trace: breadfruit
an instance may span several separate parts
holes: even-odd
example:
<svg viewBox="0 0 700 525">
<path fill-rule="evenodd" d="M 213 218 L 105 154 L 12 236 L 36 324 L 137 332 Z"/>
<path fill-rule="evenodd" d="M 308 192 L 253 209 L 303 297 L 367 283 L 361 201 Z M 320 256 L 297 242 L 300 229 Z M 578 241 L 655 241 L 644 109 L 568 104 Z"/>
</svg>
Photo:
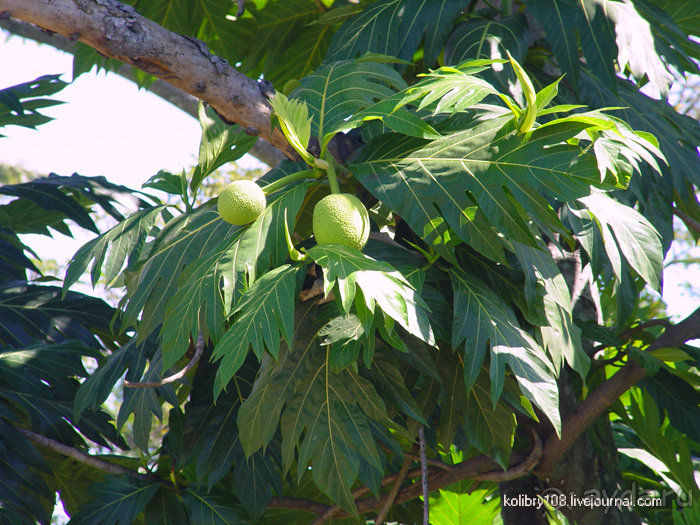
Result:
<svg viewBox="0 0 700 525">
<path fill-rule="evenodd" d="M 236 225 L 244 225 L 255 221 L 263 212 L 266 206 L 266 198 L 262 190 L 255 182 L 248 180 L 239 180 L 226 187 L 219 196 L 218 203 L 218 211 L 224 221 Z"/>
<path fill-rule="evenodd" d="M 369 217 L 366 208 L 357 197 L 347 194 L 332 194 L 323 198 L 316 204 L 313 214 L 313 232 L 318 244 L 340 243 L 359 250 L 363 249 L 369 237 Z"/>
</svg>

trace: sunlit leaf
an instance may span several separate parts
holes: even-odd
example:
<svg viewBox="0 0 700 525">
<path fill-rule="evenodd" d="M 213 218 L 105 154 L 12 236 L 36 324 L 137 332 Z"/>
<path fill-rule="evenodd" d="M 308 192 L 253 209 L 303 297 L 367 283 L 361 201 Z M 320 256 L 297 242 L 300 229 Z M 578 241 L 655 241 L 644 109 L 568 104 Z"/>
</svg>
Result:
<svg viewBox="0 0 700 525">
<path fill-rule="evenodd" d="M 519 383 L 522 393 L 543 411 L 558 431 L 561 426 L 559 408 L 558 389 L 554 378 L 555 373 L 543 350 L 529 334 L 521 329 L 511 307 L 475 277 L 467 272 L 451 271 L 455 296 L 455 319 L 453 329 L 453 347 L 458 348 L 466 339 L 465 356 L 465 381 L 469 392 L 478 376 L 488 344 L 491 351 L 490 375 L 491 379 L 490 393 L 493 405 L 502 393 L 506 365 L 507 363 Z"/>
</svg>

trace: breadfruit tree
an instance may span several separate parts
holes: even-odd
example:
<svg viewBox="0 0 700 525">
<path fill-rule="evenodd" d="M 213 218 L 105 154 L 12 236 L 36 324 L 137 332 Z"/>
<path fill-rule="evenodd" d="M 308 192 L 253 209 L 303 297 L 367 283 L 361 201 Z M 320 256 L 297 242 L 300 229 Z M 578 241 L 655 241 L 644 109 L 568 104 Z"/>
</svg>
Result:
<svg viewBox="0 0 700 525">
<path fill-rule="evenodd" d="M 548 523 L 700 523 L 693 459 L 700 451 L 700 350 L 686 343 L 700 336 L 700 309 L 676 325 L 648 300 L 647 288 L 661 291 L 664 256 L 674 241 L 674 215 L 696 237 L 700 236 L 699 123 L 676 112 L 667 99 L 674 76 L 698 73 L 700 18 L 697 2 L 658 0 L 360 0 L 237 0 L 0 0 L 1 27 L 74 52 L 77 75 L 96 65 L 117 70 L 197 114 L 203 130 L 198 164 L 190 174 L 157 173 L 137 192 L 93 175 L 55 176 L 2 186 L 0 260 L 0 524 L 49 524 L 57 497 L 74 525 L 292 523 Z M 97 235 L 74 255 L 60 284 L 28 278 L 38 270 L 21 238 L 28 233 L 68 232 L 77 225 Z M 200 204 L 204 179 L 249 150 L 271 165 L 247 199 L 256 206 L 234 214 L 232 194 Z M 0 91 L 0 125 L 38 126 L 63 83 L 53 76 Z M 70 289 L 85 274 L 124 293 L 118 308 Z M 113 229 L 99 232 L 93 218 L 98 209 L 119 221 Z M 130 194 L 139 208 L 123 217 L 113 203 Z M 116 416 L 103 408 L 114 388 L 123 398 Z M 612 503 L 586 503 L 585 496 L 629 498 Z M 155 188 L 171 195 L 166 202 L 152 196 Z M 97 359 L 97 369 L 86 371 L 85 358 Z"/>
</svg>

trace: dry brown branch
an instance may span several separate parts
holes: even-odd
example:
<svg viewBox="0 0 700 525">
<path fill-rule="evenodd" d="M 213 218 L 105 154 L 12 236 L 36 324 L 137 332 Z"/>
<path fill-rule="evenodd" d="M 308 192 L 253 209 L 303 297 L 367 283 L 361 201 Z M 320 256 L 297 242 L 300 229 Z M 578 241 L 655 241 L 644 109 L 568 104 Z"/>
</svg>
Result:
<svg viewBox="0 0 700 525">
<path fill-rule="evenodd" d="M 223 117 L 244 127 L 247 133 L 263 138 L 278 148 L 289 158 L 297 158 L 297 154 L 279 129 L 272 131 L 270 123 L 271 107 L 257 82 L 240 73 L 218 57 L 210 53 L 203 42 L 171 32 L 139 14 L 131 7 L 114 0 L 7 0 L 0 0 L 0 11 L 13 18 L 36 24 L 41 28 L 89 45 L 106 57 L 119 60 L 155 76 L 209 104 Z"/>
<path fill-rule="evenodd" d="M 124 381 L 124 386 L 132 388 L 142 388 L 159 387 L 173 382 L 185 376 L 197 363 L 200 359 L 202 355 L 204 347 L 204 338 L 202 333 L 200 330 L 195 347 L 195 354 L 188 364 L 180 371 L 170 376 L 164 378 L 156 382 L 134 382 Z"/>
</svg>

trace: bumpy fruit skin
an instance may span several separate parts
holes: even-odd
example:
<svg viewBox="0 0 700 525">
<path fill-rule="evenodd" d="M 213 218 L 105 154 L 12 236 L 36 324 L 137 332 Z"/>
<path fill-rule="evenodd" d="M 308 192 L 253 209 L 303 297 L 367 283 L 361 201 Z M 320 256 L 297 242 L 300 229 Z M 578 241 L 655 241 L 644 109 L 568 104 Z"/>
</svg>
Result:
<svg viewBox="0 0 700 525">
<path fill-rule="evenodd" d="M 234 225 L 244 225 L 255 221 L 263 212 L 266 206 L 266 198 L 262 190 L 255 182 L 248 180 L 239 180 L 231 184 L 223 190 L 218 199 L 218 210 L 223 220 Z"/>
<path fill-rule="evenodd" d="M 313 232 L 318 244 L 340 243 L 359 250 L 363 249 L 369 237 L 369 217 L 366 208 L 357 197 L 347 194 L 332 194 L 325 197 L 316 204 L 313 215 Z"/>
</svg>

